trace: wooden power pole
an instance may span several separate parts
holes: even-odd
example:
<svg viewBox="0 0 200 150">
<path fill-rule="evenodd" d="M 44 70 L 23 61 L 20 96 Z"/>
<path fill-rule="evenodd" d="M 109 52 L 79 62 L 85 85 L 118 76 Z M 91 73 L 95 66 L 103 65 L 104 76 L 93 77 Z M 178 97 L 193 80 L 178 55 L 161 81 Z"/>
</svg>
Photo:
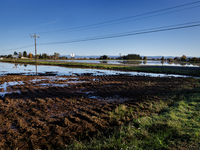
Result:
<svg viewBox="0 0 200 150">
<path fill-rule="evenodd" d="M 40 38 L 39 37 L 39 35 L 34 34 L 30 34 L 32 35 L 30 36 L 35 38 L 35 62 L 37 62 L 37 54 L 36 41 L 36 37 Z"/>
</svg>

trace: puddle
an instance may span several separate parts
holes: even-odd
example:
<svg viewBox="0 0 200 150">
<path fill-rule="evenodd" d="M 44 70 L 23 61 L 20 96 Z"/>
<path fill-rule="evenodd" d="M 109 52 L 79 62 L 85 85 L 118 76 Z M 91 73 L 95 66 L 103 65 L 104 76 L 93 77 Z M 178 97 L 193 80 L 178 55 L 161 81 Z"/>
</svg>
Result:
<svg viewBox="0 0 200 150">
<path fill-rule="evenodd" d="M 54 84 L 48 83 L 50 84 L 41 83 L 43 84 L 37 84 L 40 86 L 48 86 L 53 87 L 51 86 L 61 87 L 65 87 L 69 85 L 67 84 Z"/>
<path fill-rule="evenodd" d="M 18 128 L 14 125 L 16 124 L 11 124 L 10 129 L 12 129 L 17 132 L 19 132 Z"/>
<path fill-rule="evenodd" d="M 80 78 L 74 77 L 72 78 L 68 77 L 64 78 L 66 77 L 56 77 L 58 76 L 54 77 L 51 76 L 49 77 L 42 78 L 30 80 L 28 83 L 30 84 L 34 84 L 33 83 L 38 85 L 34 85 L 32 86 L 41 86 L 48 87 L 46 86 L 53 87 L 65 87 L 70 85 L 68 84 L 75 84 L 87 82 L 88 81 L 77 81 Z M 7 91 L 7 88 L 11 86 L 19 85 L 23 85 L 26 84 L 22 81 L 17 81 L 19 82 L 13 81 L 15 82 L 5 82 L 5 83 L 0 85 L 0 91 L 1 89 L 0 96 L 0 97 L 4 97 L 7 94 L 17 93 L 21 94 L 21 91 L 20 90 L 12 91 Z M 38 84 L 36 83 L 43 81 L 57 82 L 58 81 L 64 81 L 67 80 L 66 82 L 58 83 L 45 83 Z M 72 81 L 75 80 L 76 80 L 76 81 Z"/>
<path fill-rule="evenodd" d="M 21 91 L 19 90 L 15 91 L 9 92 L 0 92 L 0 96 L 3 97 L 7 94 L 9 94 L 16 93 L 21 94 Z"/>
<path fill-rule="evenodd" d="M 5 82 L 5 83 L 0 85 L 0 89 L 4 89 L 4 91 L 7 91 L 7 87 L 10 86 L 21 85 L 25 84 L 21 81 L 17 82 L 15 81 L 13 82 Z"/>
<path fill-rule="evenodd" d="M 7 94 L 15 93 L 19 93 L 20 94 L 21 93 L 20 90 L 14 91 L 9 91 L 8 93 L 7 88 L 10 86 L 21 85 L 25 84 L 21 81 L 17 82 L 15 81 L 13 82 L 5 82 L 5 83 L 0 85 L 0 89 L 4 89 L 2 90 L 4 91 L 0 92 L 0 96 L 3 97 Z"/>
<path fill-rule="evenodd" d="M 88 98 L 93 99 L 98 99 L 99 101 L 106 102 L 111 102 L 124 103 L 126 101 L 130 100 L 130 98 L 123 98 L 117 95 L 113 97 L 108 97 L 94 96 L 88 96 Z"/>
</svg>

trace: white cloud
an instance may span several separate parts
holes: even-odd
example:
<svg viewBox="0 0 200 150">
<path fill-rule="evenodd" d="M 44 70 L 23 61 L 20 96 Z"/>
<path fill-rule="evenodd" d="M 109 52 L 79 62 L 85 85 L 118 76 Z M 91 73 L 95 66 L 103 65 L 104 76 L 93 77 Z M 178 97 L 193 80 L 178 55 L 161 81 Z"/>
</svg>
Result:
<svg viewBox="0 0 200 150">
<path fill-rule="evenodd" d="M 38 25 L 33 28 L 49 25 L 57 22 L 62 19 L 58 19 L 50 22 L 49 22 Z"/>
</svg>

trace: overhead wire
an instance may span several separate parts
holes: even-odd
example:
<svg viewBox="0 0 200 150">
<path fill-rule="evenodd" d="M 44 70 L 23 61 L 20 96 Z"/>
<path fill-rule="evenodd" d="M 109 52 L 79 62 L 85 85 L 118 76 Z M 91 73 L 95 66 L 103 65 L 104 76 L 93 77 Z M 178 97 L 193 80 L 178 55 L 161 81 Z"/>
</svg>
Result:
<svg viewBox="0 0 200 150">
<path fill-rule="evenodd" d="M 78 31 L 82 30 L 95 28 L 100 27 L 104 27 L 105 26 L 117 24 L 130 22 L 138 20 L 147 19 L 147 18 L 159 16 L 172 13 L 181 11 L 186 10 L 193 8 L 195 8 L 200 7 L 200 5 L 198 6 L 192 7 L 185 9 L 177 10 L 165 13 L 154 15 L 145 17 L 139 18 L 133 20 L 129 20 L 121 22 L 109 24 L 100 26 L 97 26 L 95 27 L 96 26 L 92 27 L 83 29 L 72 30 L 74 31 Z M 53 34 L 58 34 L 56 33 L 50 33 Z"/>
<path fill-rule="evenodd" d="M 190 23 L 185 23 L 183 24 L 175 25 L 162 27 L 156 28 L 146 29 L 144 30 L 132 31 L 121 33 L 114 34 L 101 36 L 88 38 L 79 39 L 71 40 L 72 41 L 56 42 L 57 43 L 66 43 L 77 42 L 94 40 L 110 38 L 125 36 L 140 34 L 142 34 L 156 32 L 170 30 L 185 28 L 194 27 L 199 25 L 192 25 L 184 27 L 179 27 L 175 28 L 165 29 L 162 30 L 161 28 L 177 26 L 181 25 L 192 24 Z M 105 25 L 109 23 L 111 24 L 111 23 L 115 24 L 115 22 L 122 23 L 118 21 L 122 21 L 125 22 L 132 21 L 134 20 L 128 20 L 126 19 L 131 19 L 135 17 L 138 17 L 147 15 L 155 13 L 169 10 L 182 7 L 191 5 L 195 4 L 200 3 L 200 1 L 196 1 L 194 2 L 193 2 L 176 6 L 158 10 L 150 12 L 132 16 L 121 18 L 103 22 L 92 24 L 84 26 L 77 27 L 66 29 L 52 31 L 44 32 L 38 32 L 41 33 L 47 33 L 60 32 L 64 31 L 71 30 L 79 29 L 89 27 L 94 27 L 100 25 Z M 181 9 L 182 10 L 177 10 L 170 12 L 168 12 L 151 16 L 135 19 L 136 20 L 143 19 L 160 15 L 167 14 L 175 12 L 198 7 L 200 6 L 193 6 L 193 7 Z M 21 49 L 33 46 L 35 45 L 29 45 L 23 47 L 10 49 L 4 50 L 2 51 L 7 51 Z M 18 39 L 4 44 L 8 44 L 13 43 L 19 41 L 28 37 L 30 35 Z M 40 45 L 49 45 L 49 43 L 40 43 L 42 44 L 37 44 Z M 199 21 L 195 22 L 191 22 L 194 23 L 198 23 Z M 154 31 L 147 31 L 149 30 L 156 30 Z M 124 20 L 126 21 L 123 21 Z"/>
<path fill-rule="evenodd" d="M 15 50 L 22 49 L 30 47 L 33 47 L 35 45 L 33 44 L 34 45 L 29 45 L 17 48 L 8 49 L 2 50 L 0 51 L 10 51 L 13 50 L 11 51 Z"/>
<path fill-rule="evenodd" d="M 26 37 L 31 37 L 28 35 L 25 36 L 16 40 L 5 43 L 4 43 L 0 45 L 5 45 L 13 43 L 18 42 L 22 40 L 28 38 Z"/>
<path fill-rule="evenodd" d="M 143 34 L 151 33 L 160 32 L 174 30 L 187 28 L 196 27 L 200 26 L 200 23 L 198 24 L 189 25 L 181 26 L 168 28 L 162 27 L 159 28 L 163 28 L 165 29 L 160 29 L 158 28 L 153 30 L 151 29 L 147 29 L 143 31 L 138 32 L 136 31 L 126 33 L 122 33 L 114 35 L 107 35 L 95 37 L 91 37 L 79 39 L 70 40 L 66 41 L 53 42 L 49 43 L 40 43 L 36 45 L 51 45 L 56 44 L 73 43 L 78 42 L 91 41 L 98 40 L 107 39 L 121 37 L 136 35 Z M 176 26 L 178 25 L 173 25 Z M 197 21 L 199 22 L 200 22 L 200 21 Z"/>
<path fill-rule="evenodd" d="M 144 16 L 147 15 L 156 13 L 169 10 L 182 7 L 191 5 L 195 4 L 200 3 L 200 1 L 196 1 L 196 2 L 189 3 L 176 6 L 163 9 L 162 9 L 155 11 L 144 13 L 140 14 L 127 17 L 116 19 L 108 21 L 106 21 L 98 23 L 88 25 L 76 27 L 64 29 L 51 31 L 41 32 L 38 33 L 40 34 L 44 34 L 60 32 L 75 30 L 77 30 L 93 27 L 94 29 L 94 27 L 110 25 L 111 23 L 113 24 L 122 23 L 118 21 L 128 22 L 126 21 L 122 21 L 124 20 L 131 19 L 138 17 Z M 172 12 L 167 12 L 162 14 L 158 14 L 161 15 L 175 12 L 189 9 L 198 7 L 200 6 L 193 6 L 195 7 L 186 8 L 181 10 L 177 10 Z M 158 16 L 156 15 L 152 15 L 154 16 L 149 16 L 151 17 Z M 143 18 L 138 18 L 141 19 L 145 19 Z M 132 21 L 134 21 L 134 20 L 130 20 Z M 147 18 L 149 17 L 144 17 Z M 127 20 L 129 21 L 131 21 L 129 20 Z"/>
<path fill-rule="evenodd" d="M 129 36 L 144 34 L 151 33 L 167 31 L 181 29 L 187 28 L 196 27 L 200 26 L 200 21 L 198 21 L 194 22 L 186 23 L 174 25 L 161 27 L 146 29 L 142 30 L 132 31 L 120 33 L 107 35 L 92 37 L 85 38 L 79 39 L 70 40 L 66 41 L 53 42 L 47 43 L 39 43 L 36 45 L 49 45 L 62 44 L 69 43 L 82 42 L 98 40 L 107 39 L 122 37 Z M 2 50 L 0 51 L 8 51 L 22 49 L 35 46 L 34 45 L 33 43 L 33 45 L 29 45 L 17 48 Z M 183 26 L 184 24 L 186 26 Z M 182 26 L 180 26 L 181 24 Z M 195 23 L 197 24 L 194 24 Z M 190 25 L 191 24 L 193 25 Z"/>
</svg>

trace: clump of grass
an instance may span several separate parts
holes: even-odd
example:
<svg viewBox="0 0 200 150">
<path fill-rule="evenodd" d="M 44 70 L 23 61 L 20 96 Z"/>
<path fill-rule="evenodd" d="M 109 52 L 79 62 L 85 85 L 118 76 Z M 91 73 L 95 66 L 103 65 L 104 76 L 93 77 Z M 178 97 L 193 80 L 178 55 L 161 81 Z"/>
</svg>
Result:
<svg viewBox="0 0 200 150">
<path fill-rule="evenodd" d="M 105 136 L 105 133 L 99 133 L 99 136 L 94 139 L 92 139 L 90 143 L 80 141 L 71 145 L 69 145 L 67 149 L 198 149 L 200 146 L 200 88 L 195 88 L 188 93 L 183 91 L 183 94 L 175 95 L 171 101 L 167 103 L 162 101 L 150 104 L 149 102 L 141 104 L 141 108 L 148 104 L 151 111 L 154 112 L 153 114 L 135 118 L 131 118 L 128 124 L 123 124 L 119 127 L 115 127 L 112 132 Z M 123 120 L 124 117 L 131 116 L 136 110 L 132 108 L 131 110 L 126 105 L 121 105 L 114 110 L 114 111 L 109 113 L 111 118 L 117 121 Z M 168 104 L 173 104 L 173 105 L 169 107 Z"/>
<path fill-rule="evenodd" d="M 129 117 L 131 117 L 132 113 L 132 110 L 127 108 L 127 106 L 123 105 L 121 105 L 117 107 L 114 111 L 110 112 L 109 111 L 109 115 L 112 123 L 112 121 L 117 121 L 124 120 L 125 122 L 126 119 L 130 120 Z"/>
</svg>

